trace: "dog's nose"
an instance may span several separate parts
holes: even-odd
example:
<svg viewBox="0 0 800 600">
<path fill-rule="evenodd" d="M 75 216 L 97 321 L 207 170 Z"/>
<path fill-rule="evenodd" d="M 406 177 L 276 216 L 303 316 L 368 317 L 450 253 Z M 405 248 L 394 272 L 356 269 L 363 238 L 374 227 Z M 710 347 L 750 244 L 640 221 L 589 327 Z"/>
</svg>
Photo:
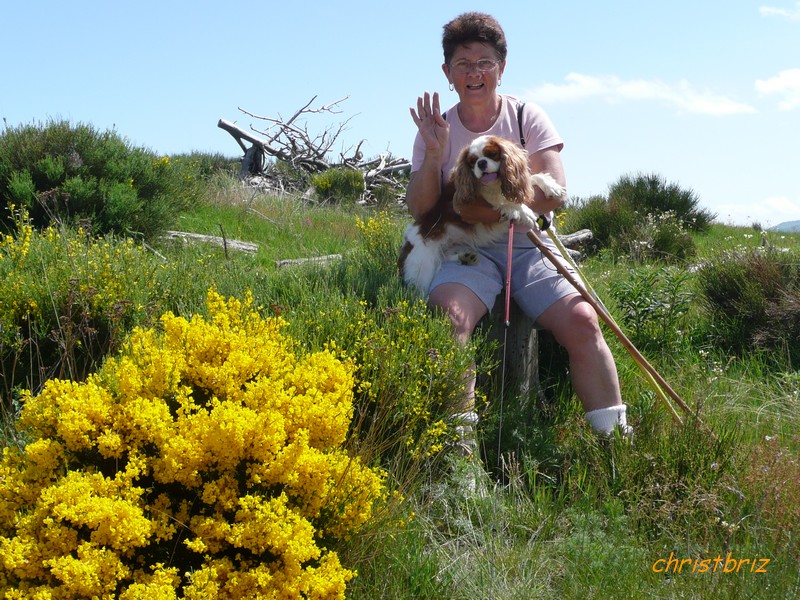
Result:
<svg viewBox="0 0 800 600">
<path fill-rule="evenodd" d="M 476 164 L 478 168 L 482 171 L 485 171 L 487 166 L 487 160 L 484 158 L 482 158 L 478 160 Z"/>
</svg>

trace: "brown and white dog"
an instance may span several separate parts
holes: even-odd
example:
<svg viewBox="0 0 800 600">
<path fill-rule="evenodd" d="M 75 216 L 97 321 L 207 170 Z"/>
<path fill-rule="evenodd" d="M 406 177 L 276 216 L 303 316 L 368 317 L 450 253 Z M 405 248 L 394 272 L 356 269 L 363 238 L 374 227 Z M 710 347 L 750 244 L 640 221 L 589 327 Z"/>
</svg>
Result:
<svg viewBox="0 0 800 600">
<path fill-rule="evenodd" d="M 524 201 L 533 199 L 535 184 L 549 197 L 561 197 L 567 191 L 547 173 L 530 174 L 527 152 L 511 141 L 495 136 L 480 136 L 462 151 L 439 200 L 434 207 L 406 229 L 398 263 L 404 281 L 424 293 L 428 292 L 431 281 L 445 260 L 457 260 L 465 264 L 476 264 L 477 256 L 472 250 L 476 247 L 485 246 L 501 239 L 508 230 L 505 221 L 511 220 L 526 227 L 533 228 L 537 217 Z M 501 221 L 494 223 L 468 224 L 459 215 L 461 208 L 481 197 L 502 214 Z"/>
</svg>

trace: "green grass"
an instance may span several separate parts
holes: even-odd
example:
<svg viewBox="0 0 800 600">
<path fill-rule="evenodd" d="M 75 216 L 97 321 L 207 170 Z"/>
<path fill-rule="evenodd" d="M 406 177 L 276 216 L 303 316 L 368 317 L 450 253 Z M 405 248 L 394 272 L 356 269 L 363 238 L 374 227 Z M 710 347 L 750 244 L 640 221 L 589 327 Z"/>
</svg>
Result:
<svg viewBox="0 0 800 600">
<path fill-rule="evenodd" d="M 357 244 L 360 235 L 354 217 L 368 218 L 371 210 L 351 203 L 346 207 L 329 204 L 317 204 L 301 200 L 294 196 L 256 192 L 245 189 L 233 178 L 224 176 L 213 179 L 209 186 L 208 201 L 181 215 L 177 226 L 182 231 L 252 242 L 258 245 L 257 262 L 265 267 L 281 260 L 317 257 L 348 252 Z"/>
<path fill-rule="evenodd" d="M 760 231 L 750 227 L 736 227 L 715 223 L 710 228 L 704 235 L 694 236 L 698 249 L 699 256 L 706 256 L 713 255 L 718 251 L 758 247 L 765 243 L 778 248 L 786 248 L 792 250 L 800 250 L 800 235 L 793 233 L 788 233 L 768 231 Z"/>
<path fill-rule="evenodd" d="M 258 199 L 252 203 L 236 206 L 202 206 L 191 213 L 179 217 L 178 226 L 181 231 L 225 237 L 230 240 L 252 241 L 258 245 L 258 262 L 266 266 L 279 260 L 311 257 L 342 253 L 352 248 L 359 235 L 352 216 L 327 207 L 301 209 L 295 200 L 287 199 L 283 201 L 273 202 Z"/>
<path fill-rule="evenodd" d="M 392 482 L 405 498 L 389 505 L 376 521 L 338 548 L 344 564 L 359 571 L 347 594 L 352 598 L 493 599 L 544 598 L 790 598 L 800 596 L 800 378 L 786 357 L 762 353 L 731 355 L 713 345 L 700 301 L 694 301 L 687 314 L 674 318 L 676 334 L 669 344 L 648 344 L 646 356 L 714 432 L 713 436 L 690 419 L 683 428 L 674 426 L 623 347 L 609 332 L 606 336 L 617 361 L 622 389 L 636 435 L 632 444 L 619 439 L 599 440 L 588 431 L 557 351 L 543 356 L 546 398 L 532 411 L 523 412 L 516 398 L 504 406 L 506 423 L 524 421 L 523 435 L 505 442 L 501 465 L 489 464 L 483 478 L 485 495 L 469 493 L 468 480 L 481 466 L 454 459 L 410 480 Z M 356 218 L 370 219 L 368 208 L 311 205 L 294 197 L 248 193 L 232 182 L 211 182 L 206 203 L 181 216 L 179 229 L 258 243 L 259 254 L 229 253 L 210 245 L 158 244 L 152 296 L 141 301 L 155 314 L 167 309 L 188 315 L 201 309 L 207 288 L 215 285 L 223 295 L 240 295 L 249 288 L 264 312 L 286 317 L 293 336 L 312 349 L 333 338 L 346 345 L 360 339 L 354 333 L 361 325 L 371 328 L 374 345 L 364 342 L 364 356 L 396 346 L 392 355 L 412 358 L 375 364 L 371 377 L 383 384 L 384 399 L 411 393 L 409 376 L 416 365 L 426 364 L 428 379 L 438 379 L 443 356 L 454 366 L 464 364 L 465 356 L 447 354 L 446 329 L 442 319 L 398 307 L 414 300 L 394 274 L 393 259 L 407 215 L 392 212 L 377 246 L 366 245 Z M 728 556 L 738 559 L 768 557 L 767 573 L 657 573 L 652 569 L 658 559 Z M 762 245 L 759 231 L 714 224 L 707 233 L 694 234 L 700 265 L 724 250 Z M 587 277 L 620 321 L 610 292 L 612 282 L 629 278 L 642 266 L 600 255 L 583 263 Z M 335 254 L 347 256 L 327 266 L 298 266 L 276 270 L 274 260 Z M 493 402 L 480 429 L 485 448 L 497 448 L 497 402 Z M 767 233 L 768 244 L 800 250 L 800 235 Z M 490 379 L 485 377 L 488 400 L 497 400 Z M 409 325 L 396 315 L 415 319 Z M 686 290 L 696 291 L 690 277 Z"/>
</svg>

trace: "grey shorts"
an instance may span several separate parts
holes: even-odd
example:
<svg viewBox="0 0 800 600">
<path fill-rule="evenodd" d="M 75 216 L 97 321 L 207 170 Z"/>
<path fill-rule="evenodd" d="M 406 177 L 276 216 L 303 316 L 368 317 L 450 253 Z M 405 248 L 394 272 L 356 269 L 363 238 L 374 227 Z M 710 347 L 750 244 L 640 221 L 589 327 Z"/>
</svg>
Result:
<svg viewBox="0 0 800 600">
<path fill-rule="evenodd" d="M 579 293 L 558 271 L 533 243 L 524 232 L 514 232 L 511 283 L 512 297 L 524 313 L 534 320 L 559 299 Z M 455 261 L 445 261 L 431 282 L 431 290 L 444 283 L 460 283 L 475 293 L 490 311 L 505 285 L 508 244 L 507 238 L 491 246 L 475 249 L 479 259 L 475 265 L 465 265 Z M 570 272 L 575 272 L 563 258 L 547 234 L 541 235 L 547 246 L 567 267 Z"/>
</svg>

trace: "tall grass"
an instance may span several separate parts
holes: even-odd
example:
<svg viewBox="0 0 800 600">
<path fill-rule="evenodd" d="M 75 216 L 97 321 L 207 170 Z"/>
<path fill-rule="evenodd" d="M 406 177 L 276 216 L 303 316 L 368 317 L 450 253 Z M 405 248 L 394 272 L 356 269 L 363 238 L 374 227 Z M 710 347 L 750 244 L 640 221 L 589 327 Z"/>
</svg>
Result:
<svg viewBox="0 0 800 600">
<path fill-rule="evenodd" d="M 778 347 L 732 352 L 716 343 L 706 307 L 694 300 L 700 292 L 696 269 L 645 265 L 602 254 L 586 261 L 584 271 L 619 320 L 637 332 L 647 355 L 714 433 L 710 434 L 691 417 L 678 429 L 664 412 L 617 340 L 606 336 L 617 360 L 623 394 L 636 435 L 632 443 L 616 438 L 602 441 L 589 432 L 556 350 L 543 397 L 514 399 L 504 407 L 506 422 L 519 422 L 519 435 L 505 443 L 501 456 L 493 455 L 498 435 L 490 409 L 479 431 L 489 472 L 454 455 L 452 431 L 445 426 L 462 386 L 460 374 L 475 356 L 481 369 L 494 367 L 479 339 L 465 351 L 453 343 L 446 320 L 431 313 L 395 276 L 393 263 L 406 215 L 354 207 L 308 206 L 296 197 L 251 193 L 231 180 L 207 185 L 208 201 L 183 215 L 181 229 L 259 243 L 257 256 L 225 251 L 215 246 L 164 242 L 136 247 L 136 258 L 111 262 L 106 276 L 94 279 L 78 266 L 90 260 L 92 244 L 68 228 L 51 237 L 32 231 L 25 264 L 14 272 L 39 281 L 41 316 L 27 304 L 3 332 L 15 331 L 2 350 L 36 355 L 47 327 L 34 337 L 33 321 L 59 323 L 70 286 L 94 286 L 99 296 L 112 281 L 125 283 L 119 297 L 135 303 L 125 328 L 168 310 L 187 316 L 202 311 L 208 289 L 214 287 L 224 296 L 240 296 L 250 289 L 261 313 L 286 317 L 289 334 L 309 351 L 330 347 L 358 366 L 357 409 L 347 449 L 389 469 L 393 489 L 401 493 L 364 530 L 337 548 L 343 564 L 359 572 L 347 589 L 351 598 L 681 598 L 796 597 L 800 591 L 800 514 L 800 438 L 800 382 L 792 354 Z M 656 572 L 655 563 L 672 555 L 685 559 L 727 558 L 769 558 L 765 573 Z M 692 233 L 698 252 L 692 263 L 713 265 L 719 251 L 762 242 L 749 230 L 713 225 L 707 233 Z M 344 257 L 327 265 L 275 266 L 274 260 L 337 253 Z M 86 365 L 98 364 L 114 347 L 73 345 L 74 352 L 86 352 Z M 5 406 L 10 409 L 15 390 L 30 383 L 5 369 Z M 767 241 L 796 250 L 800 236 L 767 236 Z M 0 265 L 10 265 L 17 237 L 11 237 Z M 91 314 L 92 304 L 80 304 L 81 310 L 100 319 L 110 306 Z M 126 240 L 106 238 L 109 249 L 126 248 Z M 12 415 L 4 421 L 9 442 L 15 435 Z M 73 257 L 81 239 L 86 253 Z M 480 494 L 471 491 L 477 475 Z"/>
</svg>

